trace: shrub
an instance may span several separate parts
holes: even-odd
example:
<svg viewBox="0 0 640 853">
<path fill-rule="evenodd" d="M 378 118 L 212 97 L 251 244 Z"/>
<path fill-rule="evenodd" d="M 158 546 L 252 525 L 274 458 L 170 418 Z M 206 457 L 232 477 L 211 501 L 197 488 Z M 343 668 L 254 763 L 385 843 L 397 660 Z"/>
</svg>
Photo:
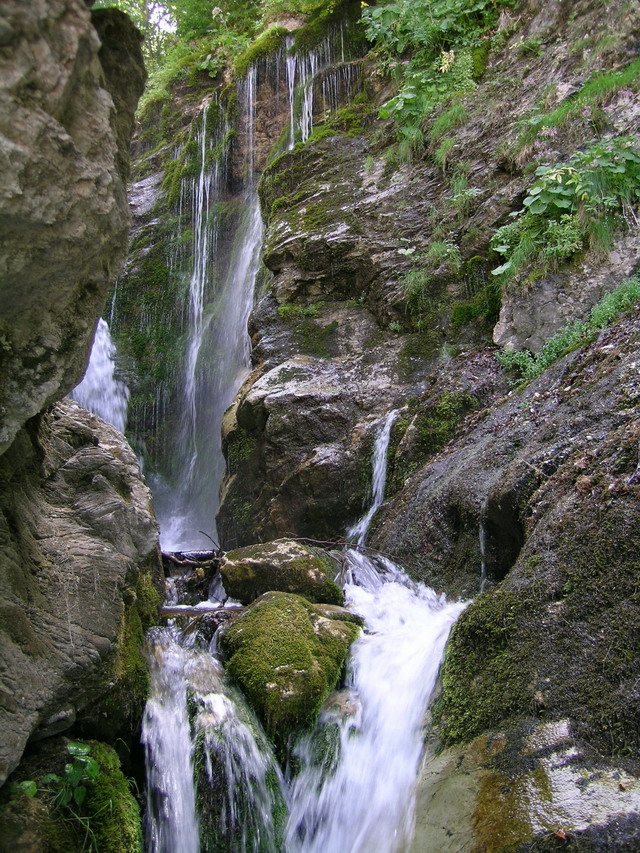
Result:
<svg viewBox="0 0 640 853">
<path fill-rule="evenodd" d="M 590 338 L 606 327 L 628 309 L 640 303 L 640 276 L 634 276 L 603 297 L 592 309 L 586 321 L 577 320 L 569 323 L 545 342 L 539 353 L 533 354 L 526 350 L 498 353 L 497 358 L 502 366 L 516 373 L 517 381 L 530 381 L 542 373 L 561 356 L 575 347 L 584 343 Z"/>
</svg>

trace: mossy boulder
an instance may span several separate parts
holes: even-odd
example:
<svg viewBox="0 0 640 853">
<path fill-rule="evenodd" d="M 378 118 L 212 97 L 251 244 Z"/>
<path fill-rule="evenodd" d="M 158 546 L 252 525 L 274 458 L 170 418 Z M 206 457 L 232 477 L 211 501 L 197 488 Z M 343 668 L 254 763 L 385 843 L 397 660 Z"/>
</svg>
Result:
<svg viewBox="0 0 640 853">
<path fill-rule="evenodd" d="M 303 596 L 310 601 L 341 605 L 344 601 L 343 592 L 334 579 L 339 569 L 335 561 L 323 551 L 291 540 L 281 539 L 270 543 L 253 545 L 231 551 L 226 556 L 220 568 L 225 588 L 229 595 L 245 604 L 249 604 L 268 591 L 282 591 Z"/>
<path fill-rule="evenodd" d="M 322 704 L 337 682 L 350 645 L 360 630 L 352 623 L 327 618 L 301 596 L 271 591 L 258 599 L 221 638 L 221 646 L 228 658 L 227 673 L 236 681 L 263 722 L 267 733 L 279 748 L 283 748 L 292 732 L 313 725 Z"/>
<path fill-rule="evenodd" d="M 85 783 L 87 791 L 85 801 L 79 806 L 73 805 L 73 813 L 65 808 L 55 806 L 56 783 L 42 784 L 41 779 L 50 772 L 63 777 L 64 765 L 70 760 L 65 738 L 59 738 L 45 742 L 26 758 L 3 791 L 3 798 L 0 804 L 0 852 L 9 853 L 19 850 L 29 853 L 77 853 L 89 849 L 107 853 L 142 853 L 142 830 L 139 806 L 120 767 L 118 756 L 112 747 L 98 741 L 88 741 L 89 754 L 97 763 L 99 772 L 95 781 Z M 35 796 L 28 796 L 16 787 L 19 783 L 30 780 L 38 787 Z"/>
</svg>

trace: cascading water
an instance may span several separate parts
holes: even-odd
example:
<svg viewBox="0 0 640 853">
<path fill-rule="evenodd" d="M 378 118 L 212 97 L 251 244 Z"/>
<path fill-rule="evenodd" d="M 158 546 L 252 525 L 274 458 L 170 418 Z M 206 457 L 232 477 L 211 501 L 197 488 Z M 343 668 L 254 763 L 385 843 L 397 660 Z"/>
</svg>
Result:
<svg viewBox="0 0 640 853">
<path fill-rule="evenodd" d="M 360 520 L 348 530 L 347 535 L 350 540 L 354 540 L 358 546 L 363 546 L 372 519 L 384 500 L 384 494 L 386 482 L 387 458 L 387 451 L 393 424 L 400 413 L 396 410 L 392 410 L 385 419 L 375 443 L 372 466 L 372 493 L 373 499 L 370 508 Z"/>
<path fill-rule="evenodd" d="M 198 177 L 183 182 L 183 194 L 193 202 L 193 268 L 189 288 L 189 330 L 181 406 L 182 422 L 175 452 L 180 462 L 174 483 L 156 476 L 151 479 L 161 531 L 161 543 L 164 550 L 208 548 L 217 537 L 215 523 L 220 485 L 225 470 L 221 446 L 221 428 L 223 416 L 248 371 L 250 347 L 247 323 L 253 300 L 254 285 L 258 267 L 263 231 L 253 162 L 255 115 L 255 71 L 252 67 L 240 89 L 248 140 L 244 196 L 239 205 L 237 224 L 229 251 L 219 258 L 216 254 L 218 242 L 218 222 L 213 208 L 225 191 L 226 161 L 208 164 L 211 145 L 228 135 L 228 127 L 222 126 L 213 142 L 207 128 L 207 107 L 203 111 L 198 138 L 200 156 Z"/>
<path fill-rule="evenodd" d="M 354 572 L 359 582 L 345 585 L 346 604 L 365 618 L 365 631 L 352 647 L 346 692 L 337 704 L 328 706 L 321 714 L 318 726 L 333 732 L 335 759 L 318 765 L 313 735 L 304 738 L 295 749 L 302 769 L 293 781 L 287 842 L 291 851 L 310 853 L 395 853 L 410 837 L 413 825 L 415 783 L 422 754 L 423 718 L 435 685 L 449 631 L 465 604 L 450 603 L 430 589 L 413 583 L 394 565 L 391 572 L 360 554 Z"/>
<path fill-rule="evenodd" d="M 106 321 L 100 317 L 98 323 L 87 369 L 81 383 L 75 387 L 69 396 L 85 408 L 97 415 L 123 432 L 126 427 L 129 390 L 124 381 L 117 376 L 116 361 L 116 347 L 111 338 L 109 327 Z"/>
<path fill-rule="evenodd" d="M 372 460 L 373 496 L 371 508 L 347 533 L 360 547 L 345 550 L 344 590 L 347 606 L 365 618 L 365 631 L 352 647 L 346 690 L 338 702 L 328 704 L 320 716 L 317 731 L 298 742 L 295 752 L 302 769 L 293 780 L 287 841 L 290 852 L 297 853 L 395 853 L 410 838 L 413 825 L 415 783 L 422 754 L 422 722 L 435 685 L 449 630 L 466 604 L 448 602 L 431 589 L 410 580 L 398 565 L 383 556 L 368 557 L 361 551 L 372 517 L 383 502 L 391 427 L 400 412 L 393 410 L 385 417 L 376 441 Z M 333 732 L 334 757 L 318 763 L 313 741 L 322 730 Z"/>
<path fill-rule="evenodd" d="M 353 646 L 346 689 L 330 698 L 321 714 L 316 732 L 300 739 L 293 749 L 298 771 L 285 782 L 265 736 L 241 699 L 227 684 L 214 646 L 171 629 L 156 630 L 148 640 L 153 688 L 143 723 L 148 779 L 148 849 L 153 853 L 207 853 L 224 850 L 233 853 L 372 853 L 394 853 L 410 834 L 413 816 L 413 792 L 422 746 L 422 720 L 435 682 L 448 632 L 464 604 L 450 604 L 430 590 L 409 580 L 399 567 L 382 557 L 369 558 L 362 551 L 371 520 L 384 499 L 387 451 L 396 410 L 383 419 L 374 450 L 372 504 L 361 520 L 348 532 L 359 548 L 345 550 L 343 578 L 347 605 L 365 618 L 365 631 Z M 192 200 L 194 229 L 183 421 L 180 439 L 187 449 L 182 464 L 182 489 L 156 482 L 155 494 L 165 550 L 206 547 L 209 543 L 197 538 L 198 529 L 214 534 L 213 521 L 224 466 L 219 439 L 222 416 L 248 369 L 249 343 L 246 331 L 262 237 L 254 168 L 256 69 L 253 65 L 239 92 L 244 108 L 247 158 L 244 194 L 233 244 L 224 254 L 224 269 L 212 255 L 218 239 L 211 211 L 225 176 L 211 172 L 206 108 L 199 129 L 200 171 L 182 191 L 181 206 Z M 333 109 L 356 84 L 357 71 L 347 65 L 326 69 L 345 55 L 341 30 L 313 51 L 293 56 L 288 47 L 275 56 L 277 74 L 287 81 L 289 105 L 289 145 L 310 135 L 319 96 L 324 109 Z M 318 763 L 315 742 L 329 733 L 335 748 Z"/>
<path fill-rule="evenodd" d="M 144 714 L 142 739 L 146 753 L 147 795 L 147 845 L 151 853 L 199 853 L 199 827 L 196 813 L 191 735 L 187 711 L 185 669 L 189 659 L 188 652 L 175 642 L 170 630 L 155 629 L 147 639 L 151 689 Z"/>
</svg>

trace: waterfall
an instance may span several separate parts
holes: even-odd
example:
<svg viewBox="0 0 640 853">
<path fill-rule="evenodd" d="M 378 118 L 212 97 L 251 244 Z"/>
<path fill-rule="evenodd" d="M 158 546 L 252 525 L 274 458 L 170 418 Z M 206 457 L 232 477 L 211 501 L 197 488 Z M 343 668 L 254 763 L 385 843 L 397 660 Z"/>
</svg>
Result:
<svg viewBox="0 0 640 853">
<path fill-rule="evenodd" d="M 211 547 L 211 539 L 216 540 L 215 518 L 224 468 L 221 441 L 222 418 L 249 369 L 250 343 L 246 325 L 253 302 L 254 284 L 258 268 L 263 231 L 254 166 L 256 70 L 251 68 L 239 91 L 247 134 L 247 157 L 245 165 L 245 190 L 236 212 L 236 227 L 231 241 L 221 250 L 218 217 L 213 210 L 226 191 L 226 159 L 209 164 L 209 153 L 213 146 L 228 137 L 228 126 L 224 123 L 214 137 L 207 125 L 207 106 L 203 110 L 198 132 L 199 170 L 197 177 L 183 180 L 182 205 L 191 200 L 193 228 L 193 267 L 189 285 L 188 329 L 187 353 L 180 405 L 182 419 L 173 457 L 179 461 L 173 480 L 155 475 L 151 480 L 161 532 L 161 547 L 170 551 Z"/>
<path fill-rule="evenodd" d="M 397 410 L 392 410 L 385 418 L 375 443 L 372 461 L 372 494 L 373 498 L 371 506 L 362 518 L 347 531 L 348 538 L 355 541 L 358 546 L 364 545 L 366 536 L 373 517 L 383 502 L 386 481 L 387 459 L 387 454 L 392 426 L 399 413 Z"/>
<path fill-rule="evenodd" d="M 208 641 L 198 627 L 180 634 L 175 628 L 155 629 L 147 639 L 152 688 L 142 724 L 147 774 L 147 847 L 151 853 L 330 853 L 395 853 L 409 837 L 413 821 L 414 786 L 422 753 L 423 722 L 450 628 L 465 604 L 451 604 L 432 590 L 413 582 L 390 559 L 366 556 L 362 551 L 371 520 L 383 502 L 391 428 L 399 413 L 393 410 L 379 423 L 372 460 L 372 504 L 348 534 L 359 547 L 345 550 L 343 578 L 347 607 L 364 617 L 363 634 L 352 646 L 345 689 L 330 696 L 313 731 L 298 739 L 286 778 L 280 770 L 264 733 L 239 694 L 227 684 L 214 640 Z M 180 403 L 182 418 L 173 446 L 178 477 L 155 475 L 152 481 L 164 550 L 192 550 L 211 545 L 197 531 L 216 537 L 214 521 L 224 463 L 220 443 L 222 417 L 246 375 L 249 363 L 248 320 L 263 237 L 255 173 L 256 95 L 265 58 L 251 68 L 238 90 L 245 133 L 244 194 L 233 214 L 234 236 L 227 242 L 215 211 L 227 192 L 226 157 L 213 157 L 229 134 L 224 125 L 214 129 L 208 107 L 203 108 L 194 138 L 198 145 L 197 175 L 183 179 L 179 213 L 190 213 L 193 235 L 185 329 L 185 358 Z M 345 63 L 342 29 L 308 52 L 291 54 L 291 38 L 276 58 L 276 71 L 286 82 L 289 107 L 288 145 L 309 138 L 318 109 L 334 109 L 357 84 L 358 72 Z M 334 747 L 319 761 L 317 743 L 331 743 Z"/>
<path fill-rule="evenodd" d="M 185 639 L 174 629 L 153 629 L 147 640 L 147 655 L 150 663 L 151 693 L 145 710 L 142 739 L 145 749 L 147 776 L 147 848 L 150 853 L 196 853 L 209 849 L 207 837 L 218 851 L 220 841 L 237 853 L 268 853 L 277 849 L 277 813 L 284 810 L 282 774 L 264 736 L 259 731 L 259 725 L 239 694 L 226 684 L 222 665 L 213 654 Z M 201 814 L 196 816 L 196 792 Z"/>
<path fill-rule="evenodd" d="M 422 756 L 424 717 L 435 683 L 450 629 L 466 603 L 448 603 L 444 596 L 408 578 L 401 568 L 384 556 L 368 557 L 358 547 L 345 550 L 344 586 L 346 606 L 364 618 L 363 634 L 352 646 L 345 689 L 329 696 L 314 731 L 299 738 L 293 749 L 293 770 L 285 782 L 264 734 L 239 695 L 225 681 L 214 638 L 206 652 L 191 635 L 186 649 L 175 634 L 157 629 L 149 641 L 153 690 L 144 717 L 143 741 L 146 748 L 148 775 L 148 842 L 151 853 L 191 853 L 227 850 L 232 853 L 396 853 L 410 840 L 414 819 L 415 784 Z M 382 502 L 390 430 L 398 412 L 394 410 L 383 419 L 373 451 L 374 482 L 372 507 Z M 362 546 L 371 515 L 371 508 L 355 527 Z M 202 808 L 199 824 L 195 814 L 195 783 Z M 281 825 L 287 806 L 289 815 L 286 828 Z"/>
<path fill-rule="evenodd" d="M 81 383 L 68 395 L 82 406 L 117 428 L 120 432 L 124 432 L 126 427 L 129 390 L 124 381 L 117 376 L 116 361 L 116 347 L 112 340 L 107 322 L 100 317 L 98 323 L 87 369 Z"/>
<path fill-rule="evenodd" d="M 145 747 L 147 788 L 147 836 L 150 853 L 199 853 L 199 828 L 196 812 L 191 739 L 186 700 L 185 665 L 188 659 L 187 653 L 174 641 L 170 630 L 154 629 L 147 640 L 151 687 L 143 718 L 142 741 Z"/>
<path fill-rule="evenodd" d="M 314 124 L 314 113 L 317 109 L 316 98 L 318 89 L 322 97 L 322 110 L 325 112 L 336 109 L 344 99 L 352 97 L 360 83 L 360 68 L 345 63 L 344 34 L 342 26 L 331 31 L 323 41 L 315 48 L 297 53 L 293 51 L 294 39 L 289 35 L 285 40 L 284 55 L 281 51 L 275 58 L 280 66 L 284 58 L 289 106 L 289 135 L 288 148 L 292 149 L 296 141 L 306 142 L 310 137 Z M 296 91 L 300 95 L 296 99 Z"/>
</svg>

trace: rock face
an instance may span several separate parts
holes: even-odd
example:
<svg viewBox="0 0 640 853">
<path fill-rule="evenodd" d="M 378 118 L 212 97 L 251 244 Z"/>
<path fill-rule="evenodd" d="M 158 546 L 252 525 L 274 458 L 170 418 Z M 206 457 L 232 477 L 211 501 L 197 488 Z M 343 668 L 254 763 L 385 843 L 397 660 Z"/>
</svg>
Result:
<svg viewBox="0 0 640 853">
<path fill-rule="evenodd" d="M 220 569 L 226 592 L 232 597 L 247 605 L 268 591 L 281 591 L 301 595 L 311 602 L 342 605 L 344 601 L 343 591 L 334 581 L 340 567 L 324 552 L 291 540 L 279 540 L 262 545 L 254 545 L 228 552 L 222 562 Z"/>
<path fill-rule="evenodd" d="M 460 844 L 462 850 L 502 850 L 508 843 L 529 843 L 559 828 L 591 850 L 608 837 L 616 840 L 609 850 L 633 849 L 640 825 L 640 767 L 636 760 L 640 727 L 636 666 L 640 627 L 636 585 L 638 573 L 638 407 L 640 403 L 640 317 L 637 311 L 583 350 L 566 356 L 531 385 L 477 416 L 478 424 L 407 482 L 383 511 L 372 545 L 399 556 L 425 582 L 471 595 L 478 592 L 482 563 L 489 587 L 469 605 L 453 628 L 442 671 L 443 691 L 434 708 L 437 736 L 455 748 L 426 766 L 424 799 L 414 851 L 438 850 L 431 828 L 442 823 L 441 805 L 464 786 L 463 814 L 451 817 L 454 824 L 474 828 Z M 561 725 L 562 736 L 544 737 Z"/>
<path fill-rule="evenodd" d="M 315 607 L 300 596 L 272 591 L 261 597 L 226 631 L 221 640 L 223 650 L 228 657 L 227 672 L 240 685 L 250 704 L 263 721 L 267 733 L 280 748 L 284 747 L 290 734 L 295 730 L 312 726 L 322 704 L 336 684 L 350 644 L 360 631 L 356 625 L 322 615 Z"/>
<path fill-rule="evenodd" d="M 157 547 L 157 527 L 151 506 L 150 495 L 140 476 L 137 460 L 120 433 L 70 401 L 63 401 L 19 433 L 11 449 L 0 459 L 0 536 L 3 544 L 0 559 L 0 656 L 2 660 L 0 714 L 3 736 L 0 751 L 0 781 L 16 766 L 28 739 L 42 737 L 71 727 L 106 738 L 126 733 L 146 699 L 147 673 L 142 653 L 143 631 L 156 617 L 164 581 Z"/>
<path fill-rule="evenodd" d="M 3 310 L 0 326 L 0 453 L 6 450 L 24 422 L 77 384 L 85 368 L 92 335 L 108 289 L 119 270 L 126 247 L 129 220 L 125 188 L 129 142 L 135 105 L 145 78 L 138 33 L 126 16 L 112 10 L 98 13 L 97 22 L 104 39 L 102 47 L 87 6 L 80 0 L 39 0 L 26 4 L 18 0 L 8 0 L 2 7 L 2 43 L 0 50 L 0 294 Z"/>
</svg>

